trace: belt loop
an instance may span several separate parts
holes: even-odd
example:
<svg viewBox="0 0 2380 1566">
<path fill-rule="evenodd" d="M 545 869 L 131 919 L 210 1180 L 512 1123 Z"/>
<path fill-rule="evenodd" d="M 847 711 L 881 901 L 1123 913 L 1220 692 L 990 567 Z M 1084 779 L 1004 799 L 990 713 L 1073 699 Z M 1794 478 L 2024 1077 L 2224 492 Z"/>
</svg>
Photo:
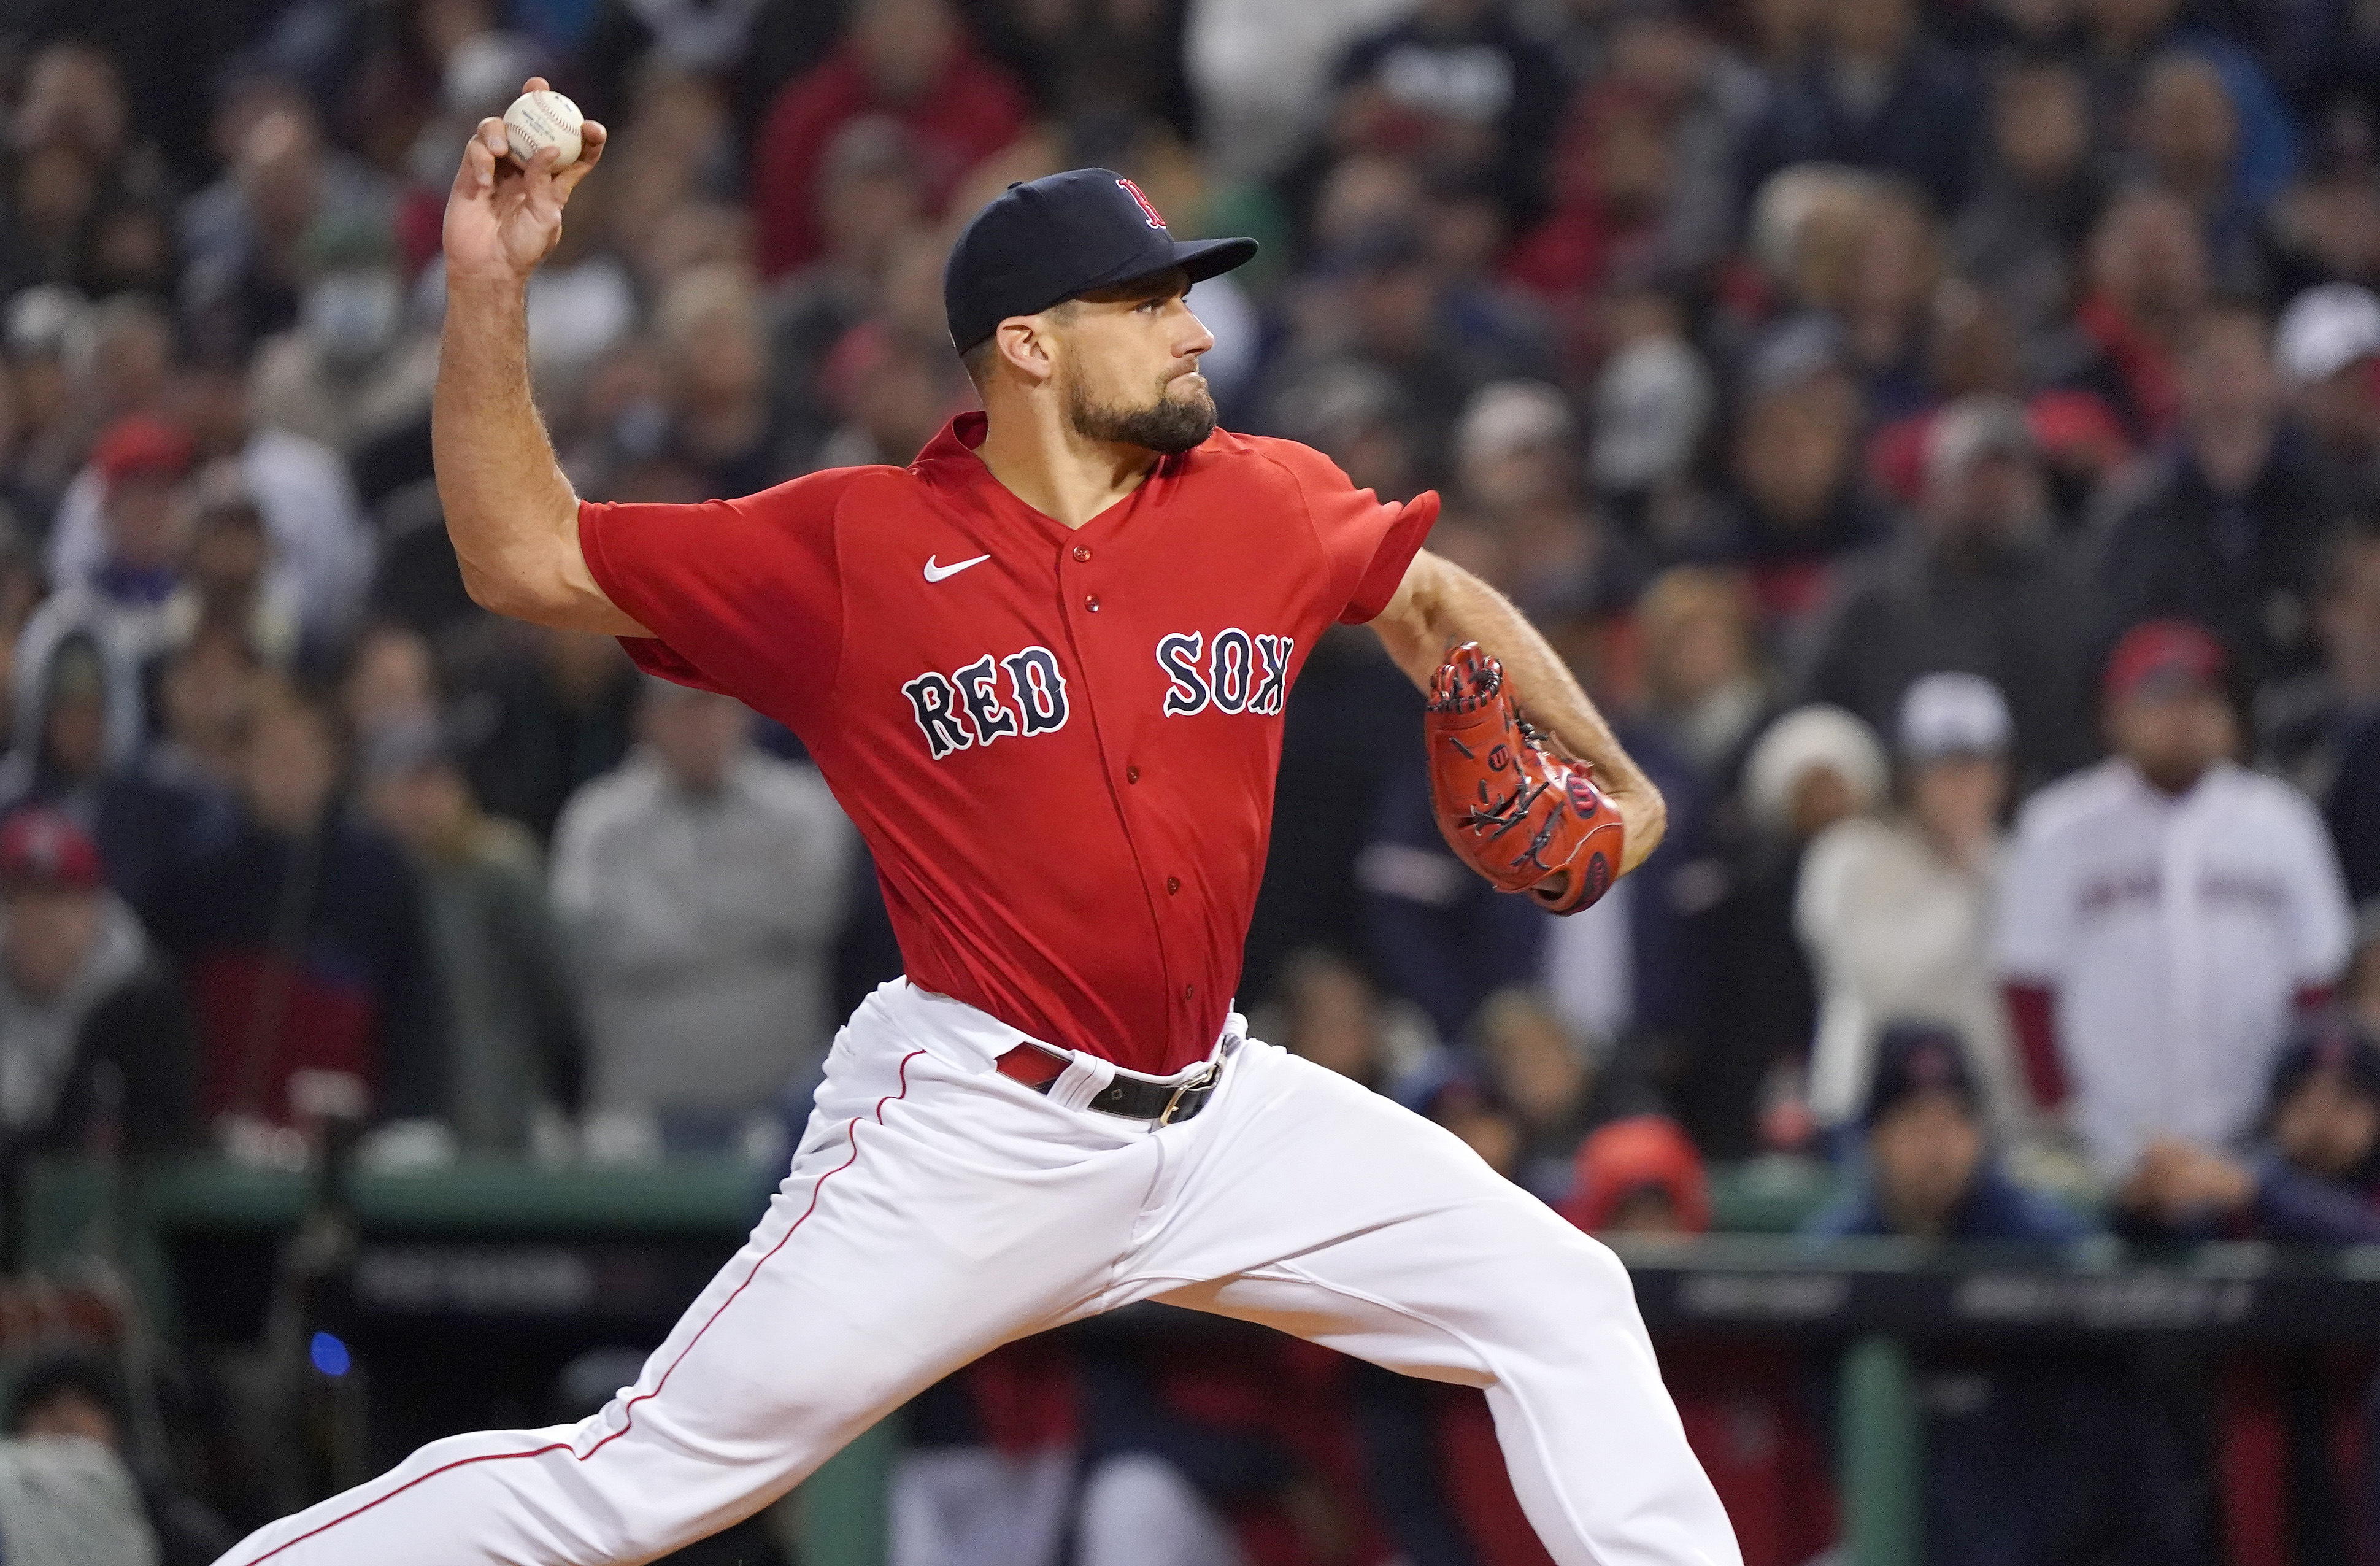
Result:
<svg viewBox="0 0 2380 1566">
<path fill-rule="evenodd" d="M 1072 1051 L 1070 1063 L 1049 1086 L 1047 1096 L 1050 1101 L 1071 1111 L 1086 1111 L 1094 1099 L 1112 1083 L 1117 1073 L 1113 1063 L 1084 1051 Z"/>
</svg>

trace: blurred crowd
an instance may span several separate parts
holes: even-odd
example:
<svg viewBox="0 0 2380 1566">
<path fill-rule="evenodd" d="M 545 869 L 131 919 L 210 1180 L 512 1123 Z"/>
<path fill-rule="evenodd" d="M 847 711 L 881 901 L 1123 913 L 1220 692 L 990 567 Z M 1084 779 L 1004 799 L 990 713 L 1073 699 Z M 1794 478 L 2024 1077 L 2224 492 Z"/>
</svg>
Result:
<svg viewBox="0 0 2380 1566">
<path fill-rule="evenodd" d="M 569 476 L 585 497 L 669 502 L 749 492 L 829 465 L 905 462 L 971 395 L 943 330 L 939 271 L 954 227 L 1008 182 L 1087 164 L 1130 175 L 1181 235 L 1256 234 L 1258 261 L 1193 290 L 1225 424 L 1313 443 L 1384 498 L 1445 493 L 1431 546 L 1503 589 L 1544 627 L 1670 799 L 1669 841 L 1593 911 L 1556 921 L 1469 877 L 1439 841 L 1420 777 L 1415 694 L 1361 630 L 1318 646 L 1290 703 L 1272 852 L 1240 999 L 1263 1035 L 1415 1106 L 1591 1227 L 1706 1224 L 1702 1164 L 1794 1154 L 1849 1171 L 1839 1232 L 2380 1240 L 2380 14 L 2345 0 L 251 0 L 163 31 L 153 5 L 20 6 L 0 62 L 0 1153 L 200 1150 L 294 1166 L 323 1116 L 366 1119 L 376 1161 L 780 1157 L 842 1011 L 899 967 L 864 852 L 793 736 L 725 700 L 639 677 L 612 642 L 493 620 L 463 594 L 431 480 L 428 413 L 443 305 L 438 217 L 465 133 L 542 72 L 613 132 L 528 298 L 532 380 Z"/>
</svg>

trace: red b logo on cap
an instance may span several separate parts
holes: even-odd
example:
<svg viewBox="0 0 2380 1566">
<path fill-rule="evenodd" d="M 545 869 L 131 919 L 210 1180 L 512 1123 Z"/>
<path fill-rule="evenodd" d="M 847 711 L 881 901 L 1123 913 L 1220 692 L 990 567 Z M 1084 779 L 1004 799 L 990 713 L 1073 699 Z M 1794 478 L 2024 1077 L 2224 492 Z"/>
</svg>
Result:
<svg viewBox="0 0 2380 1566">
<path fill-rule="evenodd" d="M 1119 177 L 1115 183 L 1130 195 L 1142 211 L 1148 226 L 1154 229 L 1164 230 L 1167 226 L 1164 219 L 1138 186 L 1130 178 Z"/>
</svg>

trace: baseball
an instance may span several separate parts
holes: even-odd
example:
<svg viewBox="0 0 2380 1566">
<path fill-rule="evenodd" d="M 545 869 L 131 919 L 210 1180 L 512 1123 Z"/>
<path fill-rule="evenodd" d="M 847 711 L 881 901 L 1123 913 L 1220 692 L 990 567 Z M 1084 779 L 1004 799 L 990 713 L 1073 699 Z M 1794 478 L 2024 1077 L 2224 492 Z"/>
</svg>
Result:
<svg viewBox="0 0 2380 1566">
<path fill-rule="evenodd" d="M 525 167 L 538 152 L 550 145 L 560 149 L 556 170 L 572 164 L 581 157 L 583 115 L 572 100 L 553 91 L 537 91 L 523 94 L 512 103 L 504 115 L 509 153 L 514 161 Z"/>
</svg>

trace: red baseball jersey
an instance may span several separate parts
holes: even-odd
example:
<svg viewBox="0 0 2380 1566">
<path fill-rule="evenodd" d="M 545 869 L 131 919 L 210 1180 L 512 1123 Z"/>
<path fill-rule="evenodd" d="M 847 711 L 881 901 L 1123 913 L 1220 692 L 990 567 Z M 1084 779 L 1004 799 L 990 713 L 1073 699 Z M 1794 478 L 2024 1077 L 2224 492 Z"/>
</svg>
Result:
<svg viewBox="0 0 2380 1566">
<path fill-rule="evenodd" d="M 1285 698 L 1317 637 L 1334 622 L 1366 622 L 1386 606 L 1438 512 L 1437 496 L 1384 504 L 1308 447 L 1218 431 L 1193 452 L 1164 459 L 1132 494 L 1075 529 L 1034 510 L 998 483 L 976 455 L 986 422 L 975 413 L 954 419 L 907 469 L 876 467 L 821 471 L 745 499 L 692 504 L 583 504 L 580 535 L 595 580 L 655 637 L 624 643 L 646 671 L 733 696 L 795 730 L 869 845 L 912 982 L 973 1004 L 1029 1035 L 1150 1074 L 1169 1074 L 1208 1054 L 1232 995 L 1267 849 Z"/>
</svg>

